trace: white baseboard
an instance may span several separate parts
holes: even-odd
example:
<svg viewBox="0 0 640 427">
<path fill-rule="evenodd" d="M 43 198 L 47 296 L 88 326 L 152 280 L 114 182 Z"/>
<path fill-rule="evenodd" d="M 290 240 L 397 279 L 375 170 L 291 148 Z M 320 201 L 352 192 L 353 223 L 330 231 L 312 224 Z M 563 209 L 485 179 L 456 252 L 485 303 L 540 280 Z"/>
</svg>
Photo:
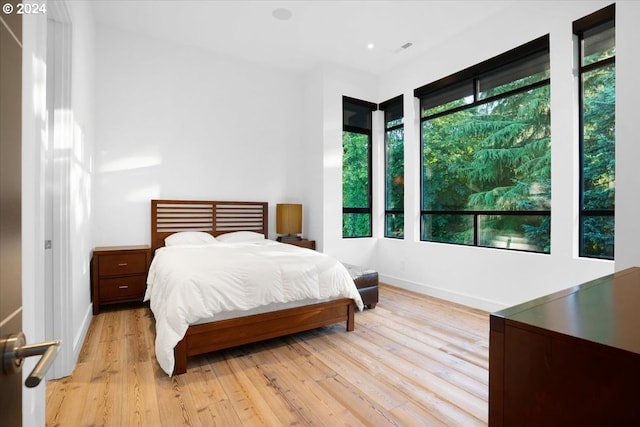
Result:
<svg viewBox="0 0 640 427">
<path fill-rule="evenodd" d="M 430 285 L 409 281 L 395 277 L 381 274 L 378 279 L 384 283 L 401 288 L 453 302 L 489 312 L 495 312 L 508 307 L 504 304 L 470 295 L 456 292 Z"/>
<path fill-rule="evenodd" d="M 93 307 L 92 303 L 89 303 L 79 330 L 77 335 L 74 337 L 73 348 L 73 365 L 72 370 L 74 369 L 78 359 L 88 331 L 93 315 L 92 311 Z"/>
</svg>

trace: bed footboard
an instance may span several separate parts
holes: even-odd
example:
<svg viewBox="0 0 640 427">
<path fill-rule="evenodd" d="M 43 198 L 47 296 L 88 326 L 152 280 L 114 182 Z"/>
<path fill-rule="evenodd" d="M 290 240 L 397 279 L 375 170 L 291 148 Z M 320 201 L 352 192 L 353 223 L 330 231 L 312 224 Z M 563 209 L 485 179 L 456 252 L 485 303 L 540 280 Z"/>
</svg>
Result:
<svg viewBox="0 0 640 427">
<path fill-rule="evenodd" d="M 352 299 L 343 298 L 326 302 L 261 314 L 191 326 L 183 338 L 174 349 L 175 365 L 173 375 L 186 373 L 188 357 L 277 337 L 283 336 L 341 322 L 346 322 L 346 331 L 353 331 L 355 327 L 355 305 Z"/>
</svg>

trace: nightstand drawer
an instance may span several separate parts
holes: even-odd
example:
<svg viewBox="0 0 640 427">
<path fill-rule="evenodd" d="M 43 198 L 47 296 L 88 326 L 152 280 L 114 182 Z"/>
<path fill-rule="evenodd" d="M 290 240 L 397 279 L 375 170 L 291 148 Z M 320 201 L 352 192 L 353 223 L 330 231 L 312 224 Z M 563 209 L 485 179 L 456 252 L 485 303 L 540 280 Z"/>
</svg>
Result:
<svg viewBox="0 0 640 427">
<path fill-rule="evenodd" d="M 145 253 L 122 253 L 124 254 L 103 255 L 100 257 L 98 274 L 101 276 L 111 276 L 146 273 L 147 258 Z"/>
<path fill-rule="evenodd" d="M 120 277 L 118 278 L 100 279 L 99 290 L 99 296 L 101 300 L 108 301 L 135 299 L 143 300 L 146 284 L 146 276 L 137 275 L 139 276 Z"/>
</svg>

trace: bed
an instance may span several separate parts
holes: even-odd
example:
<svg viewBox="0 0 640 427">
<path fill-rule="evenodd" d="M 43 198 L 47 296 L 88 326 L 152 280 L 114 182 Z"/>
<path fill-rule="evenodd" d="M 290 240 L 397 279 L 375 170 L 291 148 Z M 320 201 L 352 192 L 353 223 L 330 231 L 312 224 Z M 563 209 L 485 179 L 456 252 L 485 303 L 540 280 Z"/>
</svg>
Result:
<svg viewBox="0 0 640 427">
<path fill-rule="evenodd" d="M 144 300 L 149 300 L 156 319 L 156 356 L 162 368 L 169 375 L 186 373 L 188 357 L 299 332 L 345 321 L 347 331 L 354 331 L 354 311 L 362 306 L 362 301 L 351 279 L 351 287 L 340 282 L 341 294 L 327 297 L 326 292 L 309 292 L 314 295 L 300 295 L 300 301 L 279 301 L 246 309 L 237 309 L 228 314 L 222 312 L 208 318 L 192 318 L 180 328 L 167 333 L 163 330 L 165 324 L 173 325 L 177 322 L 171 318 L 164 320 L 167 304 L 182 301 L 182 296 L 174 294 L 163 295 L 158 289 L 157 278 L 164 268 L 160 268 L 161 262 L 175 252 L 177 256 L 195 263 L 201 250 L 188 247 L 165 247 L 165 241 L 169 236 L 196 235 L 207 234 L 219 238 L 226 233 L 226 238 L 260 233 L 262 241 L 242 243 L 225 243 L 238 257 L 257 257 L 260 252 L 271 256 L 270 260 L 277 258 L 285 259 L 297 257 L 314 260 L 319 257 L 326 266 L 332 268 L 331 273 L 343 282 L 342 269 L 346 270 L 340 263 L 320 253 L 268 240 L 268 204 L 264 202 L 203 201 L 183 200 L 151 200 L 151 247 L 154 257 L 149 273 L 147 293 Z M 208 251 L 217 255 L 205 255 L 217 260 L 222 248 L 217 239 L 215 243 L 202 248 L 202 252 Z M 178 341 L 171 352 L 159 344 L 160 339 L 167 335 L 173 336 L 172 342 Z M 269 262 L 254 262 L 252 258 L 251 268 L 268 268 Z M 163 277 L 164 282 L 174 280 L 172 273 Z M 186 309 L 169 307 L 172 311 L 181 313 Z M 252 274 L 258 278 L 258 272 L 246 271 L 242 274 Z M 265 282 L 274 274 L 267 272 Z M 187 329 L 181 338 L 182 329 Z"/>
</svg>

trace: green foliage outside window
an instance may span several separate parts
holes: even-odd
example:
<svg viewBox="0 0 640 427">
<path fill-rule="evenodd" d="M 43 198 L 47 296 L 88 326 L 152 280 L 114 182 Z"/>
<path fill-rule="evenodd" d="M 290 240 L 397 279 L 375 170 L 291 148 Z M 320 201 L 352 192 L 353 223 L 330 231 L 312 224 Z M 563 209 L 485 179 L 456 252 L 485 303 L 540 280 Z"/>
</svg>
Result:
<svg viewBox="0 0 640 427">
<path fill-rule="evenodd" d="M 353 208 L 365 208 L 369 206 L 369 140 L 368 135 L 352 132 L 343 132 L 343 206 Z"/>
<path fill-rule="evenodd" d="M 370 152 L 370 143 L 368 134 L 343 131 L 343 169 L 342 173 L 343 183 L 343 208 L 364 209 L 370 208 L 370 170 L 369 166 Z M 371 236 L 371 215 L 367 213 L 343 213 L 343 237 L 360 237 Z"/>
<path fill-rule="evenodd" d="M 367 237 L 371 236 L 371 214 L 347 213 L 343 213 L 343 237 Z"/>
<path fill-rule="evenodd" d="M 402 127 L 386 131 L 386 146 L 386 211 L 400 211 L 402 212 L 388 213 L 385 216 L 385 237 L 404 238 L 404 133 L 404 128 Z"/>
<path fill-rule="evenodd" d="M 423 215 L 422 240 L 473 245 L 477 234 L 478 245 L 529 250 L 548 253 L 550 249 L 550 221 L 548 215 L 521 215 L 512 213 L 518 211 L 536 211 L 547 212 L 550 208 L 550 131 L 549 88 L 548 84 L 464 109 L 423 121 L 422 131 L 423 149 L 423 211 L 437 211 Z M 492 214 L 477 215 L 477 228 L 472 214 L 452 213 L 445 211 L 486 211 Z M 460 100 L 460 106 L 467 103 Z"/>
<path fill-rule="evenodd" d="M 581 256 L 613 259 L 614 251 L 614 215 L 591 215 L 589 211 L 614 211 L 615 207 L 615 62 L 611 64 L 584 72 L 582 76 L 583 116 L 582 171 L 582 198 L 581 233 Z M 591 58 L 591 62 L 613 56 L 611 50 L 607 50 L 597 58 Z"/>
</svg>

